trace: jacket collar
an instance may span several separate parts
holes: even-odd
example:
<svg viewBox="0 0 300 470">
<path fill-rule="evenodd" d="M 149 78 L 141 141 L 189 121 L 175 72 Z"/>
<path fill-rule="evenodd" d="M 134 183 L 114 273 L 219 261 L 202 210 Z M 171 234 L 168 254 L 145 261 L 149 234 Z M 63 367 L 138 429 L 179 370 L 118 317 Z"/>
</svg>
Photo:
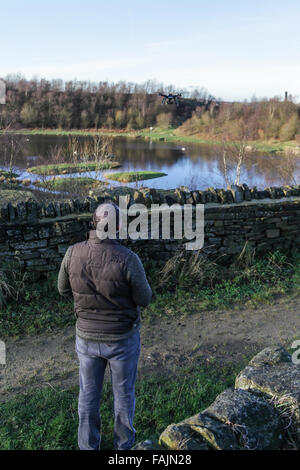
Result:
<svg viewBox="0 0 300 470">
<path fill-rule="evenodd" d="M 86 238 L 87 240 L 93 243 L 104 243 L 115 244 L 119 244 L 121 240 L 117 239 L 111 239 L 107 238 L 103 240 L 100 239 L 97 235 L 97 234 L 96 230 L 91 230 L 87 233 Z"/>
</svg>

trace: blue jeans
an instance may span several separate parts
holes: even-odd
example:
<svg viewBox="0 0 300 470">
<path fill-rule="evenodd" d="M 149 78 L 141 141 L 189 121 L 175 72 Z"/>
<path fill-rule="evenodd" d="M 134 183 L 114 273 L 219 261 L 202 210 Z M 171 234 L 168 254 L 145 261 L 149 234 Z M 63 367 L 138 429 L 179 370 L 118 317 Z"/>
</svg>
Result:
<svg viewBox="0 0 300 470">
<path fill-rule="evenodd" d="M 120 341 L 108 343 L 100 343 L 88 341 L 76 336 L 76 350 L 80 364 L 79 378 L 80 388 L 78 407 L 79 420 L 78 437 L 78 445 L 81 450 L 99 450 L 101 441 L 101 427 L 100 404 L 102 387 L 106 365 L 109 364 L 114 401 L 114 449 L 119 450 L 129 449 L 134 445 L 136 431 L 133 426 L 133 422 L 135 407 L 135 385 L 138 361 L 140 353 L 140 334 L 137 330 L 133 335 Z"/>
</svg>

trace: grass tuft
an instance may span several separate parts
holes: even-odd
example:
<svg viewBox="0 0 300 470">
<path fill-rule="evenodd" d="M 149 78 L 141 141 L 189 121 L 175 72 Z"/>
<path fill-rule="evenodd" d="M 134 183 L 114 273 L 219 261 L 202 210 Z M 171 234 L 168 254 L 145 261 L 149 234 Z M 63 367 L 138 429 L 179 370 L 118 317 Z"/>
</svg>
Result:
<svg viewBox="0 0 300 470">
<path fill-rule="evenodd" d="M 168 176 L 165 173 L 152 171 L 139 171 L 135 172 L 131 171 L 133 172 L 122 172 L 105 174 L 104 177 L 108 179 L 126 183 L 129 182 L 141 181 L 145 180 L 152 179 L 164 176 Z"/>
</svg>

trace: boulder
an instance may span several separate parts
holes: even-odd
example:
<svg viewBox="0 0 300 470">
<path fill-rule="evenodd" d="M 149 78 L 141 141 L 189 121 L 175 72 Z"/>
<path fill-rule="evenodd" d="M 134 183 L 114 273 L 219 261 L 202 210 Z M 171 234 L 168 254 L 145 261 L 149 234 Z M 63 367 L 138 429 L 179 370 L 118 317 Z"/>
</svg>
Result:
<svg viewBox="0 0 300 470">
<path fill-rule="evenodd" d="M 229 425 L 236 434 L 238 441 L 242 448 L 253 450 L 277 449 L 281 446 L 283 438 L 282 425 L 279 413 L 268 401 L 254 394 L 244 390 L 236 389 L 227 389 L 217 397 L 215 401 L 205 410 L 205 413 L 222 422 Z"/>
<path fill-rule="evenodd" d="M 177 424 L 172 424 L 167 427 L 160 436 L 159 440 L 159 444 L 164 447 L 171 450 L 208 450 L 211 448 L 208 444 L 206 440 L 198 433 L 194 432 L 190 426 L 182 423 Z"/>
<path fill-rule="evenodd" d="M 180 204 L 181 205 L 185 204 L 186 200 L 185 199 L 185 191 L 179 188 L 176 188 L 175 193 L 176 202 Z"/>
<path fill-rule="evenodd" d="M 263 393 L 271 397 L 280 398 L 284 396 L 288 397 L 300 406 L 300 367 L 292 362 L 291 357 L 282 347 L 277 348 L 267 348 L 262 351 L 250 361 L 247 367 L 240 372 L 236 379 L 235 387 L 246 390 L 251 390 Z"/>
<path fill-rule="evenodd" d="M 154 450 L 159 446 L 154 446 L 154 444 L 151 440 L 147 439 L 147 440 L 140 442 L 134 445 L 131 449 L 132 450 Z"/>
<path fill-rule="evenodd" d="M 287 424 L 290 434 L 292 433 L 296 441 L 300 443 L 300 368 L 298 364 L 294 364 L 291 357 L 283 347 L 271 347 L 265 349 L 255 356 L 249 363 L 247 367 L 240 372 L 235 381 L 235 387 L 241 389 L 253 392 L 269 398 L 273 405 L 278 408 L 281 413 L 282 418 Z"/>
<path fill-rule="evenodd" d="M 245 183 L 241 185 L 241 187 L 243 190 L 244 194 L 244 198 L 246 201 L 250 201 L 251 199 L 251 195 L 250 190 L 247 184 L 245 184 Z"/>
<path fill-rule="evenodd" d="M 221 202 L 219 203 L 224 204 L 228 202 L 227 191 L 225 191 L 225 190 L 221 188 L 222 189 L 216 189 L 217 194 L 218 198 L 218 202 Z"/>
<path fill-rule="evenodd" d="M 217 203 L 218 201 L 218 197 L 217 190 L 212 187 L 209 187 L 208 190 L 211 194 L 211 202 Z"/>
<path fill-rule="evenodd" d="M 145 204 L 146 201 L 145 200 L 143 193 L 137 190 L 135 192 L 134 190 L 133 199 L 135 204 Z"/>
<path fill-rule="evenodd" d="M 236 203 L 241 203 L 244 199 L 244 192 L 242 187 L 238 185 L 232 185 L 227 188 L 231 191 L 235 204 Z"/>
<path fill-rule="evenodd" d="M 195 415 L 183 421 L 182 424 L 187 425 L 201 437 L 206 441 L 208 445 L 217 450 L 236 450 L 240 449 L 235 433 L 229 425 L 225 424 L 218 420 L 212 417 L 205 412 Z"/>
</svg>

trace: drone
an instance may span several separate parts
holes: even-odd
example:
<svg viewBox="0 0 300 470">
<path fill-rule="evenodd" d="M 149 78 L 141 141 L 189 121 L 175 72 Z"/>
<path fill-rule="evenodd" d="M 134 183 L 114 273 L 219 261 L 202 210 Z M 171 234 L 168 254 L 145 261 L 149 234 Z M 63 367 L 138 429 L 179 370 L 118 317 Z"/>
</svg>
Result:
<svg viewBox="0 0 300 470">
<path fill-rule="evenodd" d="M 162 105 L 167 104 L 173 104 L 175 103 L 178 108 L 179 105 L 179 99 L 182 95 L 181 93 L 179 94 L 173 94 L 171 93 L 167 95 L 162 93 L 158 93 L 160 94 L 158 95 L 163 97 L 162 104 Z"/>
</svg>

